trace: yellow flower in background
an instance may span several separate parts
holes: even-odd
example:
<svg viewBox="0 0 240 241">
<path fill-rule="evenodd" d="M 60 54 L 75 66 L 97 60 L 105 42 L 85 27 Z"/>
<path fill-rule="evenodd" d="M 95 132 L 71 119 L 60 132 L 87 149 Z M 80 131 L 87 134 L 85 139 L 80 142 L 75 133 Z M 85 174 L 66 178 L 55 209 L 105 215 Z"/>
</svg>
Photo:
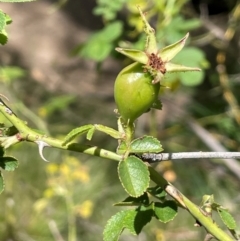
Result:
<svg viewBox="0 0 240 241">
<path fill-rule="evenodd" d="M 63 161 L 61 164 L 50 163 L 50 164 L 46 166 L 46 171 L 48 175 L 48 177 L 46 181 L 47 183 L 47 188 L 44 193 L 44 197 L 48 199 L 52 198 L 55 196 L 61 196 L 68 195 L 75 192 L 75 187 L 85 183 L 88 183 L 90 179 L 88 167 L 84 165 L 75 157 L 67 156 Z"/>
<path fill-rule="evenodd" d="M 155 235 L 156 241 L 166 241 L 166 239 L 165 239 L 163 230 L 159 229 L 154 229 L 153 232 Z"/>
<path fill-rule="evenodd" d="M 91 200 L 87 200 L 82 203 L 82 204 L 75 206 L 75 210 L 76 214 L 83 218 L 87 219 L 88 218 L 92 215 L 93 209 L 93 202 Z"/>
<path fill-rule="evenodd" d="M 80 181 L 84 183 L 87 183 L 90 179 L 89 175 L 88 168 L 79 161 L 76 157 L 68 156 L 65 160 L 65 166 L 66 164 L 69 168 L 71 173 L 71 177 L 67 177 L 70 178 L 72 180 Z"/>
<path fill-rule="evenodd" d="M 57 173 L 59 168 L 59 166 L 58 165 L 54 163 L 49 163 L 51 164 L 47 165 L 46 170 L 48 174 L 52 175 Z"/>
<path fill-rule="evenodd" d="M 72 173 L 73 178 L 76 180 L 78 180 L 84 183 L 88 183 L 90 179 L 90 177 L 86 169 L 84 168 L 80 168 L 78 169 Z"/>
<path fill-rule="evenodd" d="M 64 176 L 66 176 L 66 177 L 71 175 L 71 171 L 68 165 L 64 163 L 60 165 L 59 170 L 60 174 Z"/>
<path fill-rule="evenodd" d="M 78 167 L 82 164 L 81 163 L 76 157 L 71 156 L 67 156 L 65 160 L 66 164 L 74 168 Z"/>
<path fill-rule="evenodd" d="M 45 198 L 49 199 L 53 197 L 55 194 L 52 188 L 47 188 L 44 192 L 44 194 L 43 194 Z"/>
</svg>

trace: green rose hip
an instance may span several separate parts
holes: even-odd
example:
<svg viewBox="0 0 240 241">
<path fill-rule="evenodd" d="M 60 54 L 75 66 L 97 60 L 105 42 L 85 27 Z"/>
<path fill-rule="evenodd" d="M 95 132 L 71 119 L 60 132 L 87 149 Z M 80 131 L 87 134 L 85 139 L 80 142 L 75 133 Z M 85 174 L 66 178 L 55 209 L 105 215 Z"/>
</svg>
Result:
<svg viewBox="0 0 240 241">
<path fill-rule="evenodd" d="M 143 65 L 136 62 L 124 68 L 118 75 L 116 79 L 114 89 L 114 93 L 115 101 L 117 105 L 118 111 L 122 118 L 125 123 L 129 122 L 133 123 L 136 119 L 151 108 L 158 108 L 159 106 L 158 96 L 160 87 L 160 83 L 152 84 L 153 78 L 150 73 L 144 70 Z"/>
<path fill-rule="evenodd" d="M 121 71 L 117 77 L 115 84 L 114 91 L 115 101 L 117 105 L 119 114 L 120 114 L 125 124 L 134 122 L 138 117 L 151 108 L 161 109 L 161 104 L 158 99 L 158 95 L 160 87 L 160 82 L 164 77 L 166 73 L 193 71 L 200 71 L 199 68 L 188 67 L 172 63 L 171 60 L 181 51 L 185 44 L 189 34 L 187 34 L 181 39 L 175 43 L 160 49 L 158 47 L 154 29 L 149 24 L 145 16 L 139 6 L 138 8 L 144 24 L 144 30 L 147 37 L 144 51 L 134 49 L 116 48 L 117 51 L 137 62 L 128 66 Z"/>
</svg>

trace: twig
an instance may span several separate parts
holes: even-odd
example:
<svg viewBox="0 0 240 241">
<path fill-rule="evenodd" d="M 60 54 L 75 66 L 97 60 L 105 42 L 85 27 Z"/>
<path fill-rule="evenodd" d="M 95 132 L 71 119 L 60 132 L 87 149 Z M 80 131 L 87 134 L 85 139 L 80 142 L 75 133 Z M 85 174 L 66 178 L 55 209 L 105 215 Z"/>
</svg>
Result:
<svg viewBox="0 0 240 241">
<path fill-rule="evenodd" d="M 187 159 L 230 159 L 228 158 L 240 159 L 240 152 L 180 152 L 178 153 L 157 153 L 159 154 L 153 153 L 144 153 L 141 157 L 143 160 L 149 162 L 149 163 L 153 163 L 157 162 L 174 160 Z"/>
<path fill-rule="evenodd" d="M 105 158 L 117 161 L 121 161 L 122 157 L 114 152 L 94 146 L 86 145 L 82 145 L 78 143 L 71 143 L 67 145 L 63 145 L 63 141 L 43 134 L 40 134 L 34 130 L 27 126 L 27 124 L 17 117 L 9 107 L 3 102 L 0 97 L 0 111 L 15 127 L 19 132 L 15 136 L 5 137 L 0 138 L 0 144 L 5 148 L 22 141 L 27 141 L 35 143 L 39 146 L 39 145 L 43 145 L 55 148 L 72 151 L 85 153 L 88 154 Z"/>
</svg>

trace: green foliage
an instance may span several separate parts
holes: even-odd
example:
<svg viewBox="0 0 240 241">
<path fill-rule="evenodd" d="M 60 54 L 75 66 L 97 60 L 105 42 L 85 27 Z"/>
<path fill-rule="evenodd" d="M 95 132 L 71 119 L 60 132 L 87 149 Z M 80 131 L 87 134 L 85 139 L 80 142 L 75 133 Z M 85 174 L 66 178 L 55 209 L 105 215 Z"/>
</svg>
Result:
<svg viewBox="0 0 240 241">
<path fill-rule="evenodd" d="M 162 152 L 163 150 L 159 140 L 150 136 L 145 136 L 138 138 L 132 141 L 130 146 L 130 150 L 128 150 L 132 153 L 143 153 L 147 152 L 152 153 L 150 152 L 155 153 Z"/>
<path fill-rule="evenodd" d="M 26 71 L 19 67 L 15 66 L 4 66 L 6 67 L 1 67 L 0 70 L 0 81 L 5 83 L 7 84 L 12 82 L 10 81 L 12 81 L 18 78 L 22 78 L 22 77 L 26 76 Z"/>
<path fill-rule="evenodd" d="M 0 167 L 6 171 L 14 171 L 18 166 L 18 160 L 17 160 L 13 157 L 7 156 L 5 157 L 0 157 Z"/>
<path fill-rule="evenodd" d="M 119 202 L 113 205 L 116 206 L 132 206 L 149 205 L 149 198 L 147 192 L 144 193 L 144 194 L 138 197 L 134 197 L 130 196 L 126 198 L 126 199 L 121 202 Z"/>
<path fill-rule="evenodd" d="M 204 68 L 208 67 L 208 64 L 205 57 L 204 53 L 200 50 L 196 48 L 192 47 L 187 47 L 189 48 L 184 48 L 173 60 L 174 63 L 192 66 L 192 67 L 197 66 Z M 204 79 L 205 75 L 204 76 L 204 71 L 199 71 L 201 72 L 189 72 L 188 74 L 182 73 L 174 74 L 170 74 L 166 77 L 166 81 L 174 81 L 174 79 L 178 78 L 181 82 L 183 84 L 187 86 L 193 86 L 201 84 Z"/>
<path fill-rule="evenodd" d="M 97 130 L 101 132 L 105 133 L 109 135 L 113 138 L 117 139 L 121 139 L 122 138 L 122 134 L 120 132 L 115 130 L 115 129 L 102 125 L 98 124 L 96 124 L 95 123 L 94 128 Z"/>
<path fill-rule="evenodd" d="M 118 170 L 118 174 L 121 182 L 124 188 L 129 195 L 134 197 L 138 197 L 142 195 L 145 192 L 149 185 L 150 179 L 148 169 L 146 165 L 138 158 L 134 156 L 129 156 L 124 160 L 119 163 Z"/>
<path fill-rule="evenodd" d="M 143 227 L 151 220 L 152 214 L 152 210 L 150 209 L 146 209 L 144 210 L 127 210 L 119 212 L 112 217 L 108 221 L 106 226 L 105 227 L 103 235 L 104 236 L 103 240 L 106 241 L 115 241 L 119 240 L 119 237 L 122 232 L 125 228 L 129 230 L 131 233 L 136 235 L 140 233 Z"/>
<path fill-rule="evenodd" d="M 6 171 L 14 171 L 18 166 L 18 160 L 13 157 L 9 156 L 4 156 L 5 153 L 3 148 L 1 146 L 0 149 L 0 193 L 4 190 L 5 186 L 4 180 L 1 169 L 5 170 Z"/>
<path fill-rule="evenodd" d="M 127 210 L 119 212 L 110 218 L 107 223 L 104 230 L 104 240 L 107 241 L 118 240 L 120 235 L 124 229 L 128 229 L 131 233 L 135 235 L 139 234 L 144 226 L 151 221 L 152 217 L 156 217 L 160 222 L 166 223 L 174 219 L 177 214 L 177 205 L 173 200 L 168 200 L 162 203 L 158 202 L 153 202 L 155 203 L 150 204 L 146 193 L 138 198 L 129 197 L 122 202 L 116 205 L 119 206 L 123 206 L 127 204 L 131 206 L 139 204 L 139 207 L 134 210 Z"/>
<path fill-rule="evenodd" d="M 153 196 L 162 201 L 165 200 L 165 199 L 167 195 L 167 194 L 164 190 L 164 189 L 158 186 L 154 187 L 152 187 L 148 188 L 148 192 Z"/>
<path fill-rule="evenodd" d="M 6 26 L 12 22 L 12 21 L 9 15 L 5 14 L 1 9 L 0 11 L 0 44 L 3 45 L 7 43 L 8 37 L 7 33 L 5 27 L 6 29 Z"/>
<path fill-rule="evenodd" d="M 89 125 L 85 125 L 74 129 L 67 134 L 64 141 L 62 145 L 66 145 L 67 144 L 73 140 L 78 136 L 82 135 L 89 132 L 93 126 L 92 124 L 87 124 Z"/>
<path fill-rule="evenodd" d="M 19 164 L 17 159 L 13 157 L 9 156 L 5 156 L 4 154 L 5 154 L 4 150 L 1 146 L 0 151 L 0 168 L 1 168 L 6 171 L 13 171 L 18 167 L 18 163 Z M 0 140 L 1 142 L 1 138 Z"/>
<path fill-rule="evenodd" d="M 73 53 L 85 58 L 90 59 L 92 59 L 98 62 L 100 62 L 104 60 L 111 52 L 114 48 L 114 41 L 120 36 L 122 32 L 123 25 L 120 21 L 116 21 L 107 25 L 104 29 L 92 34 L 88 41 L 83 45 L 79 45 L 73 52 Z"/>
<path fill-rule="evenodd" d="M 86 135 L 87 140 L 91 140 L 95 130 L 105 133 L 116 139 L 120 139 L 122 134 L 112 128 L 105 126 L 97 124 L 93 125 L 92 124 L 88 124 L 74 129 L 69 132 L 66 136 L 64 141 L 62 145 L 66 145 L 73 140 L 78 136 L 82 135 L 86 133 L 87 133 L 87 137 Z"/>
<path fill-rule="evenodd" d="M 237 228 L 236 223 L 236 222 L 233 217 L 229 212 L 229 211 L 223 208 L 218 208 L 217 210 L 222 220 L 227 227 L 229 229 L 233 230 Z"/>
<path fill-rule="evenodd" d="M 214 197 L 213 195 L 204 195 L 202 201 L 202 207 L 205 211 L 209 213 L 209 212 L 216 211 L 219 215 L 224 224 L 226 225 L 229 230 L 233 231 L 233 233 L 237 233 L 236 232 L 237 227 L 235 219 L 233 217 L 227 209 L 223 207 L 219 204 L 215 202 Z"/>
<path fill-rule="evenodd" d="M 162 30 L 164 31 L 157 31 L 157 38 L 160 39 L 164 38 L 168 43 L 174 42 L 181 38 L 186 32 L 197 29 L 201 26 L 201 21 L 198 19 L 194 18 L 188 19 L 184 19 L 182 15 L 177 15 L 173 17 L 169 23 L 169 25 Z M 200 49 L 198 50 L 202 52 Z"/>
<path fill-rule="evenodd" d="M 181 9 L 187 1 L 179 1 L 172 3 L 165 1 L 160 2 L 162 3 L 154 2 L 154 5 L 144 1 L 138 1 L 132 0 L 128 1 L 122 0 L 111 2 L 104 0 L 100 0 L 94 11 L 94 15 L 100 15 L 105 21 L 105 27 L 97 33 L 91 36 L 89 40 L 84 44 L 79 46 L 76 51 L 81 57 L 93 59 L 98 62 L 102 61 L 110 55 L 113 48 L 113 41 L 117 42 L 122 34 L 128 35 L 126 37 L 131 39 L 131 42 L 120 42 L 120 47 L 127 48 L 142 46 L 145 44 L 145 40 L 142 36 L 142 20 L 136 15 L 137 11 L 136 6 L 140 5 L 142 9 L 147 9 L 148 13 L 145 17 L 150 18 L 154 16 L 158 20 L 155 27 L 157 39 L 162 41 L 158 43 L 160 48 L 165 45 L 172 43 L 181 38 L 186 32 L 198 29 L 201 25 L 200 20 L 196 18 L 186 19 L 180 14 Z M 201 84 L 205 76 L 204 71 L 198 73 L 193 72 L 188 75 L 186 75 L 179 73 L 168 76 L 165 80 L 166 84 L 172 85 L 180 80 L 183 85 L 189 86 L 193 86 Z M 189 66 L 200 67 L 204 69 L 209 66 L 202 50 L 199 48 L 194 50 L 193 49 L 184 51 L 183 55 L 184 65 Z M 128 12 L 128 24 L 135 27 L 134 31 L 128 32 L 123 30 L 121 20 L 116 22 L 120 25 L 116 27 L 114 24 L 117 18 L 116 13 L 122 10 L 124 5 Z M 101 40 L 101 33 L 105 33 L 105 41 Z M 110 38 L 110 34 L 115 37 Z M 116 30 L 118 34 L 114 34 Z M 112 31 L 106 31 L 110 29 Z"/>
<path fill-rule="evenodd" d="M 176 202 L 171 200 L 168 200 L 163 203 L 157 202 L 155 202 L 154 208 L 154 212 L 158 220 L 164 223 L 166 223 L 173 220 L 177 214 L 178 209 L 177 206 Z"/>
<path fill-rule="evenodd" d="M 163 151 L 162 147 L 159 141 L 155 138 L 151 136 L 144 136 L 133 140 L 128 147 L 125 142 L 121 142 L 117 150 L 118 153 L 121 154 L 125 153 L 126 151 L 130 153 L 142 153 L 146 152 L 153 153 L 157 153 Z"/>
<path fill-rule="evenodd" d="M 5 15 L 1 10 L 0 15 L 0 30 L 2 31 L 4 29 L 6 24 L 5 19 Z"/>
<path fill-rule="evenodd" d="M 119 0 L 113 1 L 103 0 L 99 0 L 97 1 L 97 5 L 94 9 L 93 13 L 96 15 L 98 15 L 102 16 L 105 21 L 110 21 L 116 18 L 117 12 L 121 10 L 123 8 L 123 4 L 127 1 L 125 0 Z"/>
</svg>

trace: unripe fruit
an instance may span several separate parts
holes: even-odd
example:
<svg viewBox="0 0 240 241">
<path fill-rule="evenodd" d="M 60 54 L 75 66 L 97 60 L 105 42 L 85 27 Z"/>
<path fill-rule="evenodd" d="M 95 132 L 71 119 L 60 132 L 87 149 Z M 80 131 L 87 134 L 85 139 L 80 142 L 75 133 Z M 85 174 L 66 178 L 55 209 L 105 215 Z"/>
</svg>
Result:
<svg viewBox="0 0 240 241">
<path fill-rule="evenodd" d="M 114 91 L 114 95 L 115 101 L 117 105 L 118 111 L 125 123 L 129 122 L 133 122 L 140 116 L 144 113 L 148 111 L 154 104 L 157 101 L 160 87 L 160 83 L 152 84 L 153 78 L 147 71 L 145 72 L 142 64 L 136 62 L 124 68 L 118 75 L 115 82 Z"/>
</svg>

